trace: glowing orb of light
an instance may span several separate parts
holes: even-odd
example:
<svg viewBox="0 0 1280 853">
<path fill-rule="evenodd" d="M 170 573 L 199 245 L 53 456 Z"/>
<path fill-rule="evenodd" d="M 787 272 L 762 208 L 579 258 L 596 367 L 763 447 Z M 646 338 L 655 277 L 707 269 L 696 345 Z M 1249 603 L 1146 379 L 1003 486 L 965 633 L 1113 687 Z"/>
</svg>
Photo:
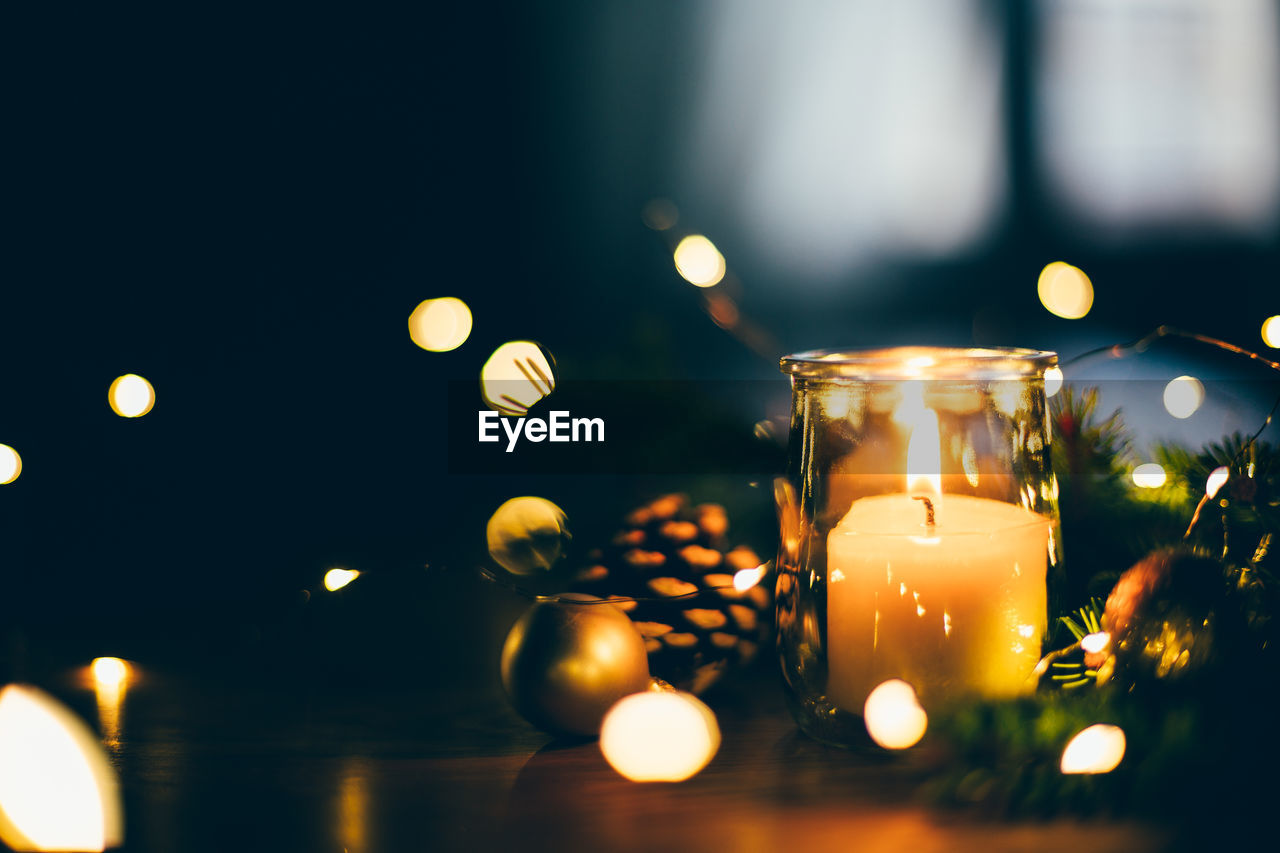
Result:
<svg viewBox="0 0 1280 853">
<path fill-rule="evenodd" d="M 1133 470 L 1132 477 L 1134 484 L 1139 487 L 1152 489 L 1161 487 L 1167 482 L 1167 476 L 1165 470 L 1157 463 L 1145 463 L 1138 466 Z"/>
<path fill-rule="evenodd" d="M 1166 409 L 1174 418 L 1187 419 L 1199 409 L 1205 398 L 1205 392 L 1202 383 L 1194 377 L 1184 375 L 1171 380 L 1166 386 L 1163 393 L 1163 401 Z"/>
<path fill-rule="evenodd" d="M 615 703 L 602 720 L 599 744 L 605 759 L 618 773 L 633 781 L 683 781 L 700 772 L 710 761 L 718 749 L 722 737 L 714 713 L 703 703 L 691 694 L 675 691 L 650 691 L 627 696 Z"/>
<path fill-rule="evenodd" d="M 135 374 L 126 374 L 116 378 L 109 387 L 108 398 L 112 410 L 121 417 L 132 418 L 144 416 L 153 408 L 156 395 L 153 387 L 148 380 Z"/>
<path fill-rule="evenodd" d="M 552 502 L 541 497 L 523 496 L 505 501 L 493 514 L 486 525 L 486 537 L 490 555 L 500 566 L 515 574 L 524 575 L 551 568 L 561 557 L 571 537 L 567 525 L 567 517 L 563 510 Z"/>
<path fill-rule="evenodd" d="M 1090 654 L 1094 654 L 1105 650 L 1110 642 L 1110 633 L 1101 631 L 1088 634 L 1081 639 L 1080 644 L 1082 650 Z"/>
<path fill-rule="evenodd" d="M 326 589 L 330 591 L 336 591 L 348 585 L 360 576 L 361 572 L 357 570 L 352 570 L 340 568 L 334 568 L 327 571 L 324 577 L 323 582 Z"/>
<path fill-rule="evenodd" d="M 99 657 L 92 661 L 91 668 L 95 684 L 106 687 L 117 687 L 127 678 L 129 670 L 127 664 L 121 659 L 114 657 Z"/>
<path fill-rule="evenodd" d="M 674 250 L 674 262 L 679 273 L 686 281 L 699 287 L 711 287 L 720 282 L 726 273 L 726 265 L 724 257 L 710 240 L 704 236 L 695 234 L 687 236 L 681 240 Z"/>
<path fill-rule="evenodd" d="M 71 850 L 96 852 L 122 844 L 123 825 L 120 795 L 116 776 L 99 742 L 89 727 L 61 703 L 37 688 L 12 684 L 0 691 L 0 840 L 17 851 Z"/>
<path fill-rule="evenodd" d="M 545 351 L 533 341 L 512 341 L 503 344 L 496 349 L 482 367 L 481 376 L 482 397 L 488 407 L 504 414 L 523 416 L 537 402 L 552 393 L 556 384 L 553 366 Z"/>
<path fill-rule="evenodd" d="M 1065 774 L 1099 774 L 1111 772 L 1119 765 L 1125 754 L 1126 740 L 1123 730 L 1117 726 L 1106 724 L 1096 724 L 1088 727 L 1074 736 L 1063 751 L 1061 759 L 1061 772 Z"/>
<path fill-rule="evenodd" d="M 1057 366 L 1046 369 L 1044 376 L 1045 388 L 1046 396 L 1051 398 L 1057 394 L 1063 385 L 1064 379 L 1064 375 L 1061 369 Z"/>
<path fill-rule="evenodd" d="M 919 703 L 915 690 L 909 683 L 898 679 L 892 679 L 882 683 L 872 690 L 864 705 L 864 719 L 868 733 L 877 744 L 887 749 L 903 749 L 913 746 L 923 737 L 927 728 L 927 714 Z"/>
<path fill-rule="evenodd" d="M 733 585 L 736 590 L 740 592 L 745 592 L 758 584 L 763 578 L 766 572 L 766 564 L 755 568 L 748 568 L 737 571 L 733 577 Z"/>
<path fill-rule="evenodd" d="M 1268 346 L 1274 348 L 1280 348 L 1280 315 L 1275 315 L 1270 317 L 1263 323 L 1261 333 L 1264 343 Z"/>
<path fill-rule="evenodd" d="M 22 469 L 22 461 L 20 456 L 14 448 L 4 444 L 0 444 L 0 485 L 12 483 L 20 476 Z"/>
<path fill-rule="evenodd" d="M 1206 494 L 1209 499 L 1213 499 L 1224 484 L 1229 480 L 1229 469 L 1225 466 L 1220 466 L 1212 471 L 1209 475 L 1206 482 Z"/>
<path fill-rule="evenodd" d="M 1054 315 L 1067 319 L 1080 319 L 1087 315 L 1093 304 L 1094 292 L 1092 284 L 1088 276 L 1078 268 L 1060 261 L 1049 263 L 1041 272 L 1038 281 L 1038 295 L 1044 307 Z"/>
<path fill-rule="evenodd" d="M 472 329 L 473 321 L 471 311 L 465 302 L 455 297 L 443 297 L 423 301 L 412 312 L 408 321 L 409 333 L 412 341 L 422 349 L 434 352 L 444 352 L 454 350 L 466 341 Z"/>
</svg>

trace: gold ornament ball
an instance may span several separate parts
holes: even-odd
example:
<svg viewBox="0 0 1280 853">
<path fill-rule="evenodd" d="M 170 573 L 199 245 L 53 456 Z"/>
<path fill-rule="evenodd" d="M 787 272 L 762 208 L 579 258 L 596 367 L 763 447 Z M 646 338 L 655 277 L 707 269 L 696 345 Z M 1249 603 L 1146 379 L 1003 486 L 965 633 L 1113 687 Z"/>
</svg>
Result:
<svg viewBox="0 0 1280 853">
<path fill-rule="evenodd" d="M 536 602 L 515 624 L 505 640 L 501 661 L 502 682 L 515 709 L 532 724 L 550 733 L 592 736 L 598 734 L 604 715 L 619 698 L 648 689 L 650 677 L 644 640 L 628 617 L 615 607 L 587 594 L 565 594 L 557 601 Z"/>
<path fill-rule="evenodd" d="M 550 568 L 562 556 L 571 537 L 567 527 L 567 517 L 559 506 L 541 497 L 526 496 L 511 499 L 503 503 L 493 514 L 487 524 L 486 535 L 490 555 L 501 566 L 513 574 L 526 575 Z"/>
</svg>

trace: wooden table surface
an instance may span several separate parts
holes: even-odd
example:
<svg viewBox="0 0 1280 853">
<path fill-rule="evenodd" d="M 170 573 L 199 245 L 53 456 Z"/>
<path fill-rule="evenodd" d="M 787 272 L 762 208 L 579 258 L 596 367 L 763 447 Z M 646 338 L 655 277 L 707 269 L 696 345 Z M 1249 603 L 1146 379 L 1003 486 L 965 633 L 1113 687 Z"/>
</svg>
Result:
<svg viewBox="0 0 1280 853">
<path fill-rule="evenodd" d="M 410 673 L 398 684 L 362 690 L 301 690 L 287 683 L 232 684 L 144 670 L 125 695 L 119 743 L 111 748 L 126 794 L 127 850 L 168 851 L 219 850 L 391 851 L 452 850 L 700 850 L 1017 851 L 1093 853 L 1166 849 L 1170 834 L 1149 825 L 1095 821 L 995 822 L 970 815 L 934 811 L 912 799 L 920 771 L 909 758 L 860 755 L 820 744 L 799 733 L 785 710 L 779 686 L 767 672 L 746 673 L 705 697 L 719 717 L 724 742 L 710 766 L 688 782 L 638 784 L 624 780 L 605 763 L 595 742 L 557 742 L 515 717 L 494 685 L 436 684 Z M 90 721 L 98 714 L 92 690 L 69 677 L 54 690 Z"/>
</svg>

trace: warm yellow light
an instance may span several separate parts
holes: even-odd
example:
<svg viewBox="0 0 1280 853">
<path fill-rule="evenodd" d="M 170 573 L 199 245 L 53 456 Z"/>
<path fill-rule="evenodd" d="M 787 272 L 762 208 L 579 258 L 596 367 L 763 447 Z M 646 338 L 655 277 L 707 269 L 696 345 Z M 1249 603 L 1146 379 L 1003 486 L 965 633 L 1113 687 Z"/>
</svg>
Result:
<svg viewBox="0 0 1280 853">
<path fill-rule="evenodd" d="M 1061 369 L 1055 366 L 1047 369 L 1044 376 L 1046 396 L 1050 398 L 1056 395 L 1063 385 L 1064 375 Z"/>
<path fill-rule="evenodd" d="M 116 776 L 91 730 L 67 708 L 44 692 L 29 686 L 11 685 L 0 691 L 0 840 L 18 851 L 99 851 L 122 844 L 123 832 L 120 797 Z"/>
<path fill-rule="evenodd" d="M 690 283 L 700 287 L 709 287 L 721 282 L 726 272 L 725 259 L 711 241 L 706 236 L 694 234 L 681 239 L 674 252 L 674 261 L 679 274 Z"/>
<path fill-rule="evenodd" d="M 524 416 L 535 403 L 553 392 L 555 385 L 554 370 L 547 356 L 539 345 L 531 341 L 512 341 L 503 344 L 492 353 L 481 369 L 482 398 L 490 408 L 504 414 Z"/>
<path fill-rule="evenodd" d="M 1264 343 L 1268 346 L 1274 348 L 1280 348 L 1280 315 L 1270 316 L 1263 324 L 1261 333 Z"/>
<path fill-rule="evenodd" d="M 1220 466 L 1212 471 L 1208 477 L 1206 483 L 1206 496 L 1210 499 L 1214 498 L 1223 485 L 1229 480 L 1229 469 L 1225 466 Z"/>
<path fill-rule="evenodd" d="M 1135 485 L 1141 488 L 1158 488 L 1166 484 L 1167 476 L 1163 468 L 1157 463 L 1145 463 L 1136 467 L 1132 473 L 1132 478 Z"/>
<path fill-rule="evenodd" d="M 1106 724 L 1095 724 L 1085 729 L 1073 737 L 1062 753 L 1061 764 L 1061 772 L 1065 774 L 1100 774 L 1109 772 L 1115 769 L 1123 759 L 1126 747 L 1126 740 L 1123 730 L 1117 726 Z"/>
<path fill-rule="evenodd" d="M 1184 419 L 1189 417 L 1196 412 L 1204 401 L 1205 394 L 1203 384 L 1195 377 L 1183 375 L 1171 380 L 1166 386 L 1163 393 L 1163 400 L 1166 410 L 1176 418 Z"/>
<path fill-rule="evenodd" d="M 599 744 L 605 759 L 620 774 L 633 781 L 683 781 L 698 773 L 710 762 L 720 745 L 720 731 L 714 713 L 693 695 L 676 691 L 650 691 L 630 695 L 616 702 L 602 720 Z"/>
<path fill-rule="evenodd" d="M 408 321 L 409 333 L 412 341 L 422 349 L 435 352 L 444 352 L 454 350 L 466 341 L 472 329 L 473 321 L 471 312 L 466 303 L 456 297 L 443 297 L 423 301 L 412 312 Z"/>
<path fill-rule="evenodd" d="M 565 512 L 554 503 L 541 497 L 524 496 L 510 499 L 499 506 L 486 524 L 486 537 L 490 555 L 502 567 L 515 574 L 525 575 L 550 568 L 562 556 L 564 548 L 570 538 Z"/>
<path fill-rule="evenodd" d="M 1101 652 L 1107 648 L 1111 638 L 1109 632 L 1096 632 L 1085 635 L 1081 640 L 1080 645 L 1082 650 L 1088 653 L 1093 654 Z"/>
<path fill-rule="evenodd" d="M 745 592 L 758 584 L 763 578 L 766 572 L 766 564 L 755 568 L 742 569 L 736 572 L 733 578 L 733 585 L 736 590 L 740 592 Z"/>
<path fill-rule="evenodd" d="M 141 417 L 151 411 L 155 402 L 155 391 L 150 382 L 144 378 L 135 374 L 126 374 L 116 378 L 110 386 L 108 396 L 110 406 L 117 415 L 129 418 Z"/>
<path fill-rule="evenodd" d="M 931 409 L 924 408 L 917 411 L 908 445 L 906 481 L 908 494 L 940 495 L 942 491 L 941 484 L 941 439 L 937 414 Z"/>
<path fill-rule="evenodd" d="M 864 705 L 864 721 L 868 732 L 875 742 L 886 749 L 904 749 L 914 745 L 923 737 L 927 728 L 927 715 L 919 703 L 913 687 L 905 681 L 893 679 L 882 683 L 872 690 Z"/>
<path fill-rule="evenodd" d="M 336 591 L 348 585 L 360 576 L 361 572 L 357 570 L 353 570 L 338 568 L 327 570 L 323 581 L 325 588 L 330 591 Z"/>
<path fill-rule="evenodd" d="M 128 666 L 123 660 L 113 657 L 101 657 L 93 660 L 91 667 L 95 683 L 100 686 L 107 687 L 118 687 L 128 676 Z"/>
<path fill-rule="evenodd" d="M 1092 283 L 1087 275 L 1078 268 L 1062 262 L 1054 262 L 1047 265 L 1040 274 L 1038 281 L 1038 295 L 1045 308 L 1057 316 L 1069 319 L 1078 319 L 1086 316 L 1093 304 L 1094 294 Z"/>
<path fill-rule="evenodd" d="M 22 459 L 15 449 L 5 444 L 0 444 L 0 485 L 12 483 L 20 476 L 22 469 Z"/>
</svg>

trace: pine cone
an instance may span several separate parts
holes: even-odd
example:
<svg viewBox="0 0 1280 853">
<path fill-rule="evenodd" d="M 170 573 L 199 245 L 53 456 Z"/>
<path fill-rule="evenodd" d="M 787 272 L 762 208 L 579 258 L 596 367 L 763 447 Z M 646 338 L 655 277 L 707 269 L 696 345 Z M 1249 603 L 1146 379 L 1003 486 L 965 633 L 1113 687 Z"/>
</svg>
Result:
<svg viewBox="0 0 1280 853">
<path fill-rule="evenodd" d="M 748 662 L 756 654 L 768 628 L 772 595 L 761 583 L 741 593 L 732 586 L 736 571 L 758 567 L 762 561 L 748 546 L 727 547 L 728 520 L 724 508 L 713 503 L 690 506 L 685 495 L 665 495 L 631 512 L 609 546 L 590 553 L 591 564 L 578 573 L 572 589 L 606 598 L 670 598 L 696 593 L 702 594 L 672 601 L 622 601 L 617 605 L 629 615 L 646 640 L 651 674 L 687 691 L 699 694 L 717 680 L 729 667 Z"/>
</svg>

